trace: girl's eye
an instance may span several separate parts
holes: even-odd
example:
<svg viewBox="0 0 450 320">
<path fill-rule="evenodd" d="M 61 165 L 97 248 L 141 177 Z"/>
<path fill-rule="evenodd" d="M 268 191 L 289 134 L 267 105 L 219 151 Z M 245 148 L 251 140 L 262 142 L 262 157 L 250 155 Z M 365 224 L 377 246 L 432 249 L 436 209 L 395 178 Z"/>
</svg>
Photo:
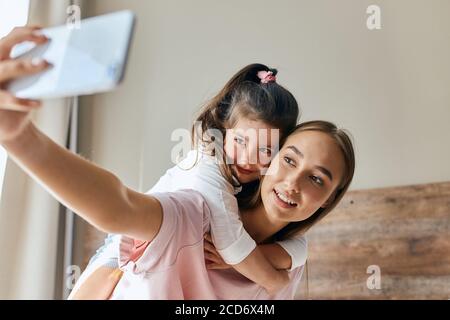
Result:
<svg viewBox="0 0 450 320">
<path fill-rule="evenodd" d="M 271 149 L 265 148 L 260 148 L 260 152 L 265 154 L 266 155 L 270 157 L 272 153 Z"/>
<path fill-rule="evenodd" d="M 292 166 L 294 166 L 294 164 L 293 160 L 286 156 L 283 157 L 285 158 L 283 158 L 285 162 Z"/>
<path fill-rule="evenodd" d="M 235 142 L 241 145 L 244 145 L 245 144 L 245 140 L 241 138 L 237 137 L 235 137 L 234 140 Z"/>
<path fill-rule="evenodd" d="M 320 186 L 324 185 L 323 184 L 323 180 L 320 178 L 316 176 L 312 176 L 311 179 L 313 182 Z"/>
</svg>

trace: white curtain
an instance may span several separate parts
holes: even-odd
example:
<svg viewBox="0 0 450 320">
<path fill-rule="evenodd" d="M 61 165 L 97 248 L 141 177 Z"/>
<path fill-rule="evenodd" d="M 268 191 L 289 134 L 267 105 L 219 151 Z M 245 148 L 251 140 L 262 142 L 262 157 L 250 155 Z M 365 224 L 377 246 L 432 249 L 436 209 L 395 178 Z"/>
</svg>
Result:
<svg viewBox="0 0 450 320">
<path fill-rule="evenodd" d="M 4 180 L 0 209 L 0 299 L 52 299 L 61 297 L 56 294 L 58 286 L 63 286 L 58 276 L 61 272 L 61 266 L 57 267 L 63 253 L 61 249 L 60 218 L 65 214 L 60 205 L 53 197 L 30 178 L 8 158 Z M 45 102 L 44 107 L 33 115 L 36 125 L 58 143 L 67 146 L 70 105 L 74 99 L 58 99 Z M 66 23 L 67 17 L 67 8 L 74 2 L 67 0 L 30 0 L 30 14 L 28 24 L 45 26 L 52 26 Z"/>
</svg>

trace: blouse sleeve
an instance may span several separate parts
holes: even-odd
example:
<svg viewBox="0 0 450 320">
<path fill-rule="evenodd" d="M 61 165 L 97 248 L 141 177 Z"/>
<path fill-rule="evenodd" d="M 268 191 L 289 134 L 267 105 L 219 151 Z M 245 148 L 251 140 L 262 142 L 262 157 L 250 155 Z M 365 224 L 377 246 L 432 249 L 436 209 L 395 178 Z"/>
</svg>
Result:
<svg viewBox="0 0 450 320">
<path fill-rule="evenodd" d="M 256 245 L 254 240 L 245 229 L 240 218 L 237 200 L 234 194 L 233 186 L 223 177 L 217 164 L 212 161 L 202 161 L 197 168 L 198 172 L 195 176 L 192 187 L 203 195 L 211 211 L 211 234 L 215 247 L 226 263 L 232 265 L 237 264 L 245 258 L 255 249 Z"/>
<path fill-rule="evenodd" d="M 291 237 L 282 241 L 276 242 L 290 255 L 292 262 L 291 267 L 289 271 L 295 270 L 294 269 L 304 265 L 306 263 L 307 255 L 307 240 L 306 236 L 302 235 L 295 235 Z"/>
<path fill-rule="evenodd" d="M 162 208 L 163 214 L 162 224 L 158 233 L 148 245 L 140 258 L 132 263 L 135 272 L 146 272 L 150 270 L 164 269 L 172 265 L 176 262 L 179 253 L 182 248 L 192 246 L 203 241 L 205 232 L 209 231 L 209 225 L 210 211 L 202 195 L 194 190 L 181 190 L 173 192 L 152 193 L 152 196 L 156 198 L 160 203 Z M 121 236 L 119 260 L 119 266 L 123 269 L 132 259 L 132 255 L 134 247 L 134 239 L 126 236 Z"/>
</svg>

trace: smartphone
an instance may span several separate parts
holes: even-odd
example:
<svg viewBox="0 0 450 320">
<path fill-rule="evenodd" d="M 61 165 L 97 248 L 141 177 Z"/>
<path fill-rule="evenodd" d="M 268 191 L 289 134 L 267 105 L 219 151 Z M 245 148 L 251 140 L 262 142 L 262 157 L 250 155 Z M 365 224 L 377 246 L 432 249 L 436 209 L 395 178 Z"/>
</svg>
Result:
<svg viewBox="0 0 450 320">
<path fill-rule="evenodd" d="M 84 95 L 110 91 L 117 87 L 123 81 L 136 21 L 136 17 L 133 12 L 126 10 L 80 20 L 79 24 L 70 24 L 39 30 L 50 39 L 46 44 L 38 45 L 28 42 L 20 44 L 13 48 L 11 56 L 15 59 L 37 59 L 42 58 L 53 64 L 50 68 L 38 74 L 15 79 L 7 84 L 6 89 L 19 98 L 34 99 L 48 99 Z"/>
</svg>

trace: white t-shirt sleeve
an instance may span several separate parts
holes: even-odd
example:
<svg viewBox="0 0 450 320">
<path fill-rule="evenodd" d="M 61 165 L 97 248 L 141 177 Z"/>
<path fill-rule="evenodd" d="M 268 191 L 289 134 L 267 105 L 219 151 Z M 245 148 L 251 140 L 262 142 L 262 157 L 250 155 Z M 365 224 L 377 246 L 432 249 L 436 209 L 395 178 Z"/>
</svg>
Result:
<svg viewBox="0 0 450 320">
<path fill-rule="evenodd" d="M 169 192 L 173 190 L 173 186 L 172 175 L 170 171 L 171 170 L 167 170 L 165 174 L 161 177 L 159 179 L 155 185 L 149 190 L 145 193 L 147 194 L 154 193 Z"/>
<path fill-rule="evenodd" d="M 218 166 L 212 159 L 203 160 L 198 163 L 196 174 L 192 177 L 193 181 L 192 188 L 200 192 L 206 200 L 211 212 L 211 217 L 210 222 L 212 239 L 217 250 L 227 264 L 233 265 L 239 263 L 251 253 L 256 248 L 256 243 L 250 236 L 245 229 L 239 215 L 239 211 L 237 199 L 234 195 L 234 188 L 222 175 Z"/>
<path fill-rule="evenodd" d="M 292 263 L 291 264 L 291 268 L 287 271 L 291 271 L 298 267 L 302 266 L 306 263 L 307 257 L 307 240 L 306 236 L 302 235 L 295 235 L 291 237 L 282 241 L 278 241 L 277 243 L 290 255 Z"/>
</svg>

